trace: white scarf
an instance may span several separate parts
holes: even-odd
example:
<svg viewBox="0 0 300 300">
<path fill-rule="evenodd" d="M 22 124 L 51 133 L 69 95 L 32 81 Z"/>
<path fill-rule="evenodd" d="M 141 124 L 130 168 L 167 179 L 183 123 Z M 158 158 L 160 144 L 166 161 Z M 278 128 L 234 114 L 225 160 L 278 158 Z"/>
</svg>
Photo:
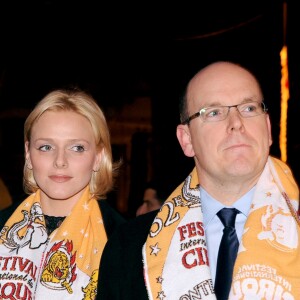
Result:
<svg viewBox="0 0 300 300">
<path fill-rule="evenodd" d="M 291 300 L 300 299 L 300 249 L 299 245 L 300 233 L 299 219 L 297 213 L 299 199 L 298 188 L 287 165 L 277 159 L 270 157 L 257 184 L 248 218 L 246 222 L 234 269 L 232 286 L 229 298 L 231 300 L 243 299 L 252 300 L 270 299 L 275 300 L 286 299 Z M 210 272 L 201 206 L 198 177 L 195 169 L 186 179 L 171 195 L 164 204 L 154 220 L 148 237 L 143 249 L 144 270 L 145 278 L 149 299 L 172 300 L 194 300 L 198 299 L 216 300 Z"/>
<path fill-rule="evenodd" d="M 68 300 L 81 299 L 91 300 L 95 298 L 97 290 L 98 269 L 102 252 L 107 239 L 101 213 L 96 199 L 92 197 L 87 186 L 82 196 L 60 226 L 49 237 L 46 231 L 44 218 L 40 202 L 40 191 L 30 196 L 21 203 L 6 223 L 0 234 L 0 299 L 7 299 Z"/>
</svg>

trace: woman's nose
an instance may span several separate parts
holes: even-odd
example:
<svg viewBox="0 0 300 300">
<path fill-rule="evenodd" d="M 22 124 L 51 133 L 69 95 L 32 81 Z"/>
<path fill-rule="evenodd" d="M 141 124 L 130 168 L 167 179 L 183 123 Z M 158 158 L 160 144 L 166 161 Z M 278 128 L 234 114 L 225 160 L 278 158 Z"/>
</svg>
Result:
<svg viewBox="0 0 300 300">
<path fill-rule="evenodd" d="M 58 152 L 55 158 L 54 162 L 54 166 L 57 168 L 66 168 L 68 165 L 66 156 L 64 152 L 65 151 L 58 151 Z"/>
</svg>

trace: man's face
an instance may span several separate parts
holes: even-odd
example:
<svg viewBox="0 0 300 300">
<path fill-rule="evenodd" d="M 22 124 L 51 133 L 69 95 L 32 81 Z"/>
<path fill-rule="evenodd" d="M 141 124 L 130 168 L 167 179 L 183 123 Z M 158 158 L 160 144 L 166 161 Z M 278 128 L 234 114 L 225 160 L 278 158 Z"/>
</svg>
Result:
<svg viewBox="0 0 300 300">
<path fill-rule="evenodd" d="M 138 209 L 136 214 L 137 216 L 143 214 L 160 208 L 161 207 L 161 203 L 160 202 L 157 198 L 156 192 L 155 190 L 151 188 L 147 188 L 144 193 L 143 202 L 143 203 Z"/>
<path fill-rule="evenodd" d="M 179 125 L 177 131 L 177 136 L 185 154 L 195 158 L 196 166 L 201 177 L 217 179 L 220 183 L 227 180 L 252 178 L 260 174 L 266 162 L 269 152 L 269 148 L 272 142 L 269 116 L 265 114 L 249 118 L 245 118 L 240 115 L 237 109 L 234 107 L 230 109 L 227 119 L 216 122 L 205 122 L 199 117 L 191 120 L 190 125 Z M 259 87 L 253 77 L 247 72 L 242 69 L 229 67 L 225 66 L 224 70 L 220 66 L 217 71 L 213 70 L 209 70 L 205 73 L 201 74 L 193 80 L 189 87 L 188 96 L 188 108 L 190 116 L 204 107 L 236 105 L 248 101 L 262 101 L 262 96 Z"/>
</svg>

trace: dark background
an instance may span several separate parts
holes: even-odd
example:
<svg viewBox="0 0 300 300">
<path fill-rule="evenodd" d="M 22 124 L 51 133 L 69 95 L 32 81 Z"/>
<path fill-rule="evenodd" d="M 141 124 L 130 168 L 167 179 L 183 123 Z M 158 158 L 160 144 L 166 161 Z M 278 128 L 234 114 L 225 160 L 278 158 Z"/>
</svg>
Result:
<svg viewBox="0 0 300 300">
<path fill-rule="evenodd" d="M 0 137 L 1 162 L 0 173 L 6 180 L 14 197 L 18 198 L 22 193 L 23 143 L 23 121 L 30 110 L 50 89 L 71 85 L 77 85 L 91 92 L 105 111 L 109 111 L 110 107 L 120 107 L 137 97 L 150 96 L 152 100 L 153 114 L 152 118 L 153 132 L 153 167 L 155 175 L 175 187 L 185 178 L 193 165 L 193 160 L 184 157 L 176 139 L 175 130 L 179 121 L 177 102 L 188 79 L 203 66 L 215 60 L 230 60 L 243 64 L 255 73 L 261 82 L 271 117 L 274 142 L 270 153 L 279 157 L 280 86 L 281 70 L 279 53 L 285 42 L 288 46 L 289 56 L 290 94 L 288 128 L 288 162 L 294 170 L 296 178 L 300 180 L 299 160 L 299 135 L 294 129 L 298 127 L 299 111 L 299 49 L 296 45 L 298 14 L 295 4 L 282 1 L 243 1 L 237 2 L 223 1 L 172 3 L 157 4 L 153 2 L 103 4 L 89 1 L 43 1 L 20 3 L 12 1 L 0 6 L 1 55 L 0 60 L 1 79 L 0 84 L 0 124 L 2 129 Z M 140 193 L 141 179 L 140 174 L 141 158 L 137 144 L 132 153 L 131 193 Z M 287 8 L 286 23 L 284 17 L 284 2 Z"/>
</svg>

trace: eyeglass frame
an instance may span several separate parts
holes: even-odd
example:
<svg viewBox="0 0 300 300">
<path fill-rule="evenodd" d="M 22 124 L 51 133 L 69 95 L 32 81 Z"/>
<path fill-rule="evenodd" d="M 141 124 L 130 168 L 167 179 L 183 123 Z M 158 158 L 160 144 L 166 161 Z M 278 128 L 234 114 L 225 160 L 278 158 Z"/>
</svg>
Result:
<svg viewBox="0 0 300 300">
<path fill-rule="evenodd" d="M 207 109 L 217 107 L 227 107 L 228 109 L 227 113 L 225 118 L 221 120 L 209 122 L 210 123 L 218 122 L 227 119 L 228 116 L 231 108 L 233 107 L 237 108 L 238 111 L 241 116 L 241 117 L 246 118 L 254 117 L 255 116 L 246 117 L 241 115 L 240 110 L 239 112 L 238 106 L 249 103 L 254 103 L 252 102 L 258 103 L 262 106 L 263 110 L 263 113 L 261 114 L 255 115 L 256 116 L 262 115 L 262 114 L 266 114 L 268 111 L 268 109 L 266 105 L 263 100 L 261 102 L 257 101 L 255 101 L 243 102 L 236 105 L 227 105 L 229 106 L 223 105 L 219 105 L 214 106 L 206 107 L 201 108 L 199 111 L 194 114 L 190 116 L 185 120 L 180 123 L 183 125 L 189 125 L 191 120 L 196 119 L 194 118 L 200 117 L 200 119 L 204 122 L 208 122 L 201 118 L 202 114 L 201 113 L 204 109 L 204 111 Z"/>
</svg>

